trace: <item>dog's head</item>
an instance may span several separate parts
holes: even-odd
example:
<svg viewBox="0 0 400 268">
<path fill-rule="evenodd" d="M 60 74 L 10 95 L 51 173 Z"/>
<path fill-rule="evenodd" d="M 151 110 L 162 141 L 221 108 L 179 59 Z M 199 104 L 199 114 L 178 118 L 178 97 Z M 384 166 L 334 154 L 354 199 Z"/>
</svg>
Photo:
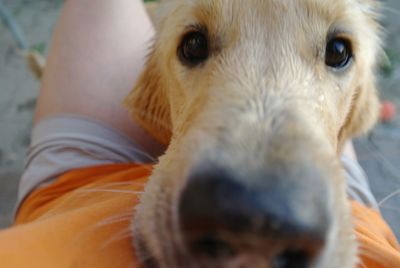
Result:
<svg viewBox="0 0 400 268">
<path fill-rule="evenodd" d="M 163 8 L 154 45 L 145 71 L 127 101 L 136 118 L 155 138 L 168 145 L 167 151 L 156 167 L 146 189 L 134 223 L 135 237 L 138 251 L 147 267 L 233 267 L 303 267 L 340 268 L 353 267 L 356 259 L 355 246 L 346 198 L 343 173 L 338 160 L 338 155 L 344 142 L 352 136 L 367 131 L 376 120 L 378 103 L 375 91 L 374 68 L 380 47 L 379 26 L 376 20 L 377 1 L 369 0 L 217 0 L 182 0 L 167 2 Z"/>
</svg>

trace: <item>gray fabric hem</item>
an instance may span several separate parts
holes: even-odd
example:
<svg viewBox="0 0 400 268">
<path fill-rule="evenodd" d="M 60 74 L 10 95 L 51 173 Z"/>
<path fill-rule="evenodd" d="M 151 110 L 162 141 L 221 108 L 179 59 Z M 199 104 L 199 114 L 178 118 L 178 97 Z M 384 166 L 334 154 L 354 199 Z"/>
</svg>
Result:
<svg viewBox="0 0 400 268">
<path fill-rule="evenodd" d="M 28 150 L 24 173 L 21 178 L 18 191 L 16 210 L 30 192 L 41 186 L 46 185 L 64 173 L 74 169 L 116 163 L 152 163 L 152 157 L 145 153 L 137 143 L 115 130 L 99 122 L 78 116 L 61 115 L 45 119 L 37 124 L 33 129 L 31 145 Z"/>
<path fill-rule="evenodd" d="M 369 184 L 367 177 L 364 171 L 357 161 L 355 161 L 344 154 L 341 158 L 342 165 L 344 169 L 346 174 L 347 194 L 349 198 L 360 203 L 372 208 L 379 210 L 378 203 L 371 190 Z"/>
</svg>

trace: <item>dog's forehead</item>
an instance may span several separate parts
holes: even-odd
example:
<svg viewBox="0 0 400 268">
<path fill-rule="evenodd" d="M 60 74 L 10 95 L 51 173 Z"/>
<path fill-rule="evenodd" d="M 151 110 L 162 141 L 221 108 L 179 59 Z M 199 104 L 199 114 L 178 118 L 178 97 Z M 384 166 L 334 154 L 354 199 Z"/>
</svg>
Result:
<svg viewBox="0 0 400 268">
<path fill-rule="evenodd" d="M 217 36 L 222 36 L 230 33 L 242 35 L 247 33 L 255 35 L 260 34 L 269 34 L 269 37 L 274 37 L 274 32 L 278 35 L 289 32 L 297 34 L 291 35 L 292 39 L 296 39 L 296 35 L 301 36 L 306 32 L 310 34 L 314 33 L 318 36 L 308 36 L 311 38 L 320 38 L 321 35 L 325 35 L 327 30 L 339 23 L 345 28 L 345 32 L 352 32 L 351 28 L 356 20 L 361 21 L 368 17 L 371 18 L 371 14 L 375 11 L 377 1 L 367 0 L 259 0 L 187 0 L 183 1 L 173 1 L 176 8 L 172 15 L 174 17 L 174 27 L 184 26 L 189 27 L 193 25 L 201 25 L 206 27 L 212 35 L 214 32 Z M 288 41 L 288 35 L 284 37 Z M 354 28 L 360 30 L 359 26 Z"/>
<path fill-rule="evenodd" d="M 285 0 L 221 0 L 217 1 L 213 0 L 188 0 L 188 1 L 179 2 L 190 6 L 194 9 L 196 15 L 201 19 L 212 20 L 212 19 L 220 21 L 224 19 L 228 20 L 233 18 L 237 21 L 246 20 L 250 17 L 254 18 L 261 17 L 267 17 L 275 19 L 287 19 L 291 17 L 314 17 L 328 21 L 333 21 L 345 16 L 351 15 L 349 11 L 354 12 L 354 6 L 359 7 L 355 10 L 362 10 L 366 11 L 374 7 L 374 1 L 370 0 Z"/>
</svg>

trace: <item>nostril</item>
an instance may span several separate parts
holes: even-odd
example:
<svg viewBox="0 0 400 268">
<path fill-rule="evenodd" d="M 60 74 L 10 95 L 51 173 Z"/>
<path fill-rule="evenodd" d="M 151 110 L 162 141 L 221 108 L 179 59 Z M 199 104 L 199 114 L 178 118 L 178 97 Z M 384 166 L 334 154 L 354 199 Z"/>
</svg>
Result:
<svg viewBox="0 0 400 268">
<path fill-rule="evenodd" d="M 201 255 L 206 257 L 215 259 L 232 257 L 235 253 L 233 247 L 228 243 L 212 235 L 206 235 L 191 242 L 191 251 L 197 255 Z"/>
<path fill-rule="evenodd" d="M 311 258 L 312 258 L 309 253 L 303 250 L 295 249 L 288 249 L 283 252 L 275 257 L 273 261 L 272 266 L 274 268 L 306 268 L 309 266 Z"/>
<path fill-rule="evenodd" d="M 254 255 L 259 257 L 272 268 L 306 268 L 313 264 L 315 258 L 324 247 L 326 235 L 329 227 L 329 213 L 323 195 L 308 197 L 295 192 L 294 194 L 278 183 L 257 187 L 246 184 L 246 180 L 238 178 L 227 170 L 219 168 L 196 170 L 188 177 L 187 182 L 179 195 L 177 217 L 182 240 L 182 246 L 188 249 L 187 253 L 201 260 L 213 262 L 218 262 L 222 259 L 242 260 Z M 304 217 L 302 208 L 307 206 L 307 213 L 316 215 L 312 217 Z"/>
</svg>

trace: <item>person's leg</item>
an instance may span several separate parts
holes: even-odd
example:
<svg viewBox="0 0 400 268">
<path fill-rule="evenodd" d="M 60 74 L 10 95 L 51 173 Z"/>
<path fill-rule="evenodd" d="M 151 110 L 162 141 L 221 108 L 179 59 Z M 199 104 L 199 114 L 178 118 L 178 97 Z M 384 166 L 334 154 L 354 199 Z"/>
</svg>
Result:
<svg viewBox="0 0 400 268">
<path fill-rule="evenodd" d="M 117 163 L 154 163 L 163 149 L 157 142 L 150 137 L 136 124 L 122 105 L 122 101 L 132 88 L 144 64 L 147 49 L 154 32 L 141 0 L 66 0 L 55 30 L 43 79 L 37 108 L 31 142 L 28 153 L 26 166 L 21 179 L 18 196 L 17 208 L 31 191 L 53 182 L 63 173 L 79 168 Z"/>
<path fill-rule="evenodd" d="M 143 66 L 148 46 L 154 31 L 141 0 L 73 0 L 67 0 L 63 8 L 58 22 L 56 26 L 42 83 L 35 119 L 35 124 L 49 117 L 66 114 L 82 116 L 101 122 L 132 138 L 150 153 L 156 155 L 162 150 L 160 146 L 138 127 L 122 105 L 122 101 L 132 88 Z"/>
<path fill-rule="evenodd" d="M 350 141 L 346 143 L 343 151 L 341 159 L 342 164 L 345 170 L 347 190 L 348 197 L 352 200 L 359 202 L 365 206 L 370 207 L 375 209 L 379 209 L 378 204 L 370 188 L 368 180 L 366 175 L 364 171 L 360 165 L 358 161 L 356 153 L 354 149 L 353 143 Z"/>
</svg>

